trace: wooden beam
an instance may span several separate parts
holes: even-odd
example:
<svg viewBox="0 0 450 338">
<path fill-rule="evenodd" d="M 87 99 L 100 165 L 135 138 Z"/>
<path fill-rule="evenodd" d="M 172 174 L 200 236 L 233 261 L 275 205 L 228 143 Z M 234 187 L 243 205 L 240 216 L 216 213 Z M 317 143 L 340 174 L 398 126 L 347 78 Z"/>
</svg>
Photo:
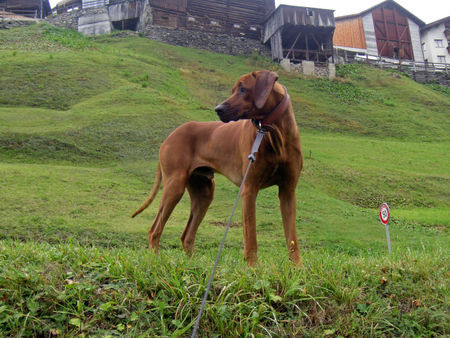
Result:
<svg viewBox="0 0 450 338">
<path fill-rule="evenodd" d="M 389 40 L 388 37 L 388 29 L 386 21 L 385 12 L 384 14 L 384 9 L 383 7 L 379 8 L 381 9 L 382 16 L 385 29 L 385 38 L 386 40 L 384 45 L 382 49 L 382 51 L 387 44 Z M 381 55 L 381 50 L 380 52 L 380 57 Z"/>
<path fill-rule="evenodd" d="M 296 44 L 302 33 L 302 31 L 300 31 L 291 47 L 287 55 L 286 54 L 286 58 L 289 58 L 290 53 L 292 52 Z"/>
<path fill-rule="evenodd" d="M 305 32 L 305 36 L 306 50 L 306 58 L 309 62 L 309 47 L 308 36 L 307 32 Z"/>
</svg>

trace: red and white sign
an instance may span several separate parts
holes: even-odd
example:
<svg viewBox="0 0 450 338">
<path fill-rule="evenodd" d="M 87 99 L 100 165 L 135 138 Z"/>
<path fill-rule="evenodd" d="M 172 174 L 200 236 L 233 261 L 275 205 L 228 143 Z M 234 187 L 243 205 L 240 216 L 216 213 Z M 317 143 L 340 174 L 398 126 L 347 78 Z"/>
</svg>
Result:
<svg viewBox="0 0 450 338">
<path fill-rule="evenodd" d="M 389 206 L 385 203 L 383 203 L 380 207 L 379 216 L 381 223 L 385 224 L 384 225 L 388 224 L 390 216 L 390 211 Z"/>
</svg>

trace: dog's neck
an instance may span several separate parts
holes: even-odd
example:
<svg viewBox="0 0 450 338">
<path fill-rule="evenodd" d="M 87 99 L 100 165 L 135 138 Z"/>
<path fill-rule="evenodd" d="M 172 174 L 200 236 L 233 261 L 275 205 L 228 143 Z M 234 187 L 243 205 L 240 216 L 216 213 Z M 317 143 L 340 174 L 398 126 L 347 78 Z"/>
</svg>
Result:
<svg viewBox="0 0 450 338">
<path fill-rule="evenodd" d="M 281 115 L 285 113 L 285 112 L 288 108 L 290 103 L 290 97 L 288 93 L 287 94 L 287 90 L 283 85 L 284 92 L 284 96 L 271 113 L 262 120 L 261 123 L 262 127 L 268 127 L 270 126 L 281 117 Z"/>
<path fill-rule="evenodd" d="M 280 85 L 283 91 L 283 94 L 279 93 L 275 91 L 271 102 L 265 107 L 267 110 L 269 112 L 263 115 L 265 116 L 259 119 L 255 119 L 251 122 L 259 129 L 261 128 L 270 130 L 273 124 L 280 120 L 282 116 L 286 113 L 291 103 L 290 97 L 285 87 Z"/>
</svg>

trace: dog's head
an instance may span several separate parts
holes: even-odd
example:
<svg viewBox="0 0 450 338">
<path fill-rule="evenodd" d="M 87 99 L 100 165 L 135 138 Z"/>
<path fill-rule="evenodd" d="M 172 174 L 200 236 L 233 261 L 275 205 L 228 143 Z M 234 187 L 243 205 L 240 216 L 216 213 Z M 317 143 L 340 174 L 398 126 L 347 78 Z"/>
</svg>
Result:
<svg viewBox="0 0 450 338">
<path fill-rule="evenodd" d="M 249 74 L 242 76 L 233 88 L 231 96 L 226 100 L 217 106 L 215 109 L 221 121 L 224 122 L 234 121 L 242 119 L 262 119 L 264 118 L 270 95 L 273 89 L 274 85 L 278 78 L 278 74 L 274 72 L 264 70 L 262 71 L 255 71 Z"/>
</svg>

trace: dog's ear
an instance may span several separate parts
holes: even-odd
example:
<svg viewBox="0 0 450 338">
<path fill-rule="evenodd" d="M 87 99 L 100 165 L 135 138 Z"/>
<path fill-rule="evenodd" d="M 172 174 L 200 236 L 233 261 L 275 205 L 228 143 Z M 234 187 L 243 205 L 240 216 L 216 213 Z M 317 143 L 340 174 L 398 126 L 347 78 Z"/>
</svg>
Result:
<svg viewBox="0 0 450 338">
<path fill-rule="evenodd" d="M 254 98 L 255 106 L 260 109 L 264 106 L 271 92 L 275 82 L 278 80 L 278 75 L 276 72 L 268 71 L 256 71 L 251 74 L 256 78 L 256 84 L 254 90 Z"/>
</svg>

